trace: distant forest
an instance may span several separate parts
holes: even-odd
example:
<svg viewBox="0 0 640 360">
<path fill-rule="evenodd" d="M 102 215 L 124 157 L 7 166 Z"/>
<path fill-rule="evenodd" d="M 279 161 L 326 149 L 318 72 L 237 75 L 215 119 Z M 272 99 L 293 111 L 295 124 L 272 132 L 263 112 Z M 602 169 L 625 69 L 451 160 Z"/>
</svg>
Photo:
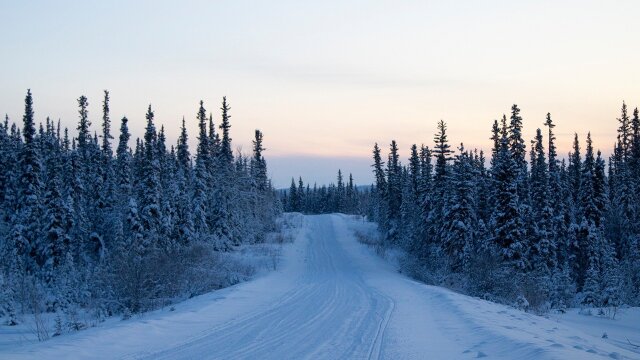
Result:
<svg viewBox="0 0 640 360">
<path fill-rule="evenodd" d="M 365 214 L 369 206 L 370 196 L 371 190 L 357 186 L 354 181 L 352 174 L 349 174 L 349 179 L 345 181 L 341 170 L 338 170 L 337 178 L 337 182 L 326 185 L 319 186 L 315 183 L 312 188 L 307 182 L 306 186 L 301 176 L 297 182 L 292 178 L 290 186 L 288 190 L 281 193 L 281 201 L 285 211 L 292 212 L 299 212 L 310 214 L 342 213 L 349 214 Z"/>
</svg>

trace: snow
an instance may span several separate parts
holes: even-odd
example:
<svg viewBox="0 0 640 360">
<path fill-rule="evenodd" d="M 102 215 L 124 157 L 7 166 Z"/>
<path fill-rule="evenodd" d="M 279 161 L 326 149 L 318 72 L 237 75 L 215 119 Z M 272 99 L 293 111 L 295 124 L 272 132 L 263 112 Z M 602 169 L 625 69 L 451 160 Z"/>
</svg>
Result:
<svg viewBox="0 0 640 360">
<path fill-rule="evenodd" d="M 393 264 L 377 256 L 374 250 L 357 242 L 353 230 L 369 229 L 372 225 L 345 215 L 306 216 L 293 244 L 285 245 L 282 267 L 248 282 L 191 299 L 175 306 L 175 311 L 163 310 L 125 321 L 109 321 L 95 328 L 37 343 L 30 342 L 0 348 L 0 358 L 14 359 L 73 358 L 110 359 L 115 358 L 144 359 L 232 358 L 236 359 L 365 358 L 410 359 L 439 358 L 455 359 L 478 358 L 566 359 L 617 358 L 640 359 L 639 350 L 620 342 L 626 336 L 637 344 L 640 332 L 640 312 L 636 309 L 623 309 L 614 320 L 582 315 L 574 311 L 546 318 L 526 313 L 509 307 L 458 294 L 442 288 L 424 285 L 399 274 Z M 608 339 L 601 339 L 603 330 L 609 334 Z"/>
<path fill-rule="evenodd" d="M 559 323 L 579 329 L 592 336 L 597 337 L 602 337 L 605 333 L 608 342 L 633 351 L 640 352 L 640 308 L 620 308 L 613 320 L 610 316 L 604 316 L 598 315 L 598 309 L 591 309 L 592 314 L 585 313 L 585 310 L 575 309 L 571 309 L 563 314 L 553 314 L 549 317 L 559 322 Z"/>
</svg>

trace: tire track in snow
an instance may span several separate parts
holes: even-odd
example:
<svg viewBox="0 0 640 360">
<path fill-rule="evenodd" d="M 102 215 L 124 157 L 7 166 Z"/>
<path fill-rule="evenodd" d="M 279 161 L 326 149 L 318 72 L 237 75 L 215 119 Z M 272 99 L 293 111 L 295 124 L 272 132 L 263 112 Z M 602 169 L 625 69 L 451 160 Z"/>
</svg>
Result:
<svg viewBox="0 0 640 360">
<path fill-rule="evenodd" d="M 336 241 L 333 220 L 328 216 L 307 217 L 310 223 L 308 243 L 304 270 L 295 283 L 295 288 L 267 308 L 245 317 L 237 319 L 216 327 L 174 348 L 152 354 L 146 353 L 143 358 L 156 359 L 221 358 L 244 359 L 342 358 L 361 359 L 376 359 L 380 357 L 385 330 L 393 309 L 393 300 L 365 284 L 358 269 Z"/>
</svg>

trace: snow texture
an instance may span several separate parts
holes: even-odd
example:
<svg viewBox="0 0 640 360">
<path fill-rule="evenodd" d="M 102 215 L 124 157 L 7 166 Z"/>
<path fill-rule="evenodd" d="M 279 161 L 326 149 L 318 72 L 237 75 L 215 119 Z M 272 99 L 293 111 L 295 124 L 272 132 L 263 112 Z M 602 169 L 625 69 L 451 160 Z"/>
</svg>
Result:
<svg viewBox="0 0 640 360">
<path fill-rule="evenodd" d="M 616 320 L 582 315 L 575 312 L 543 318 L 502 305 L 458 294 L 442 288 L 421 284 L 398 273 L 392 264 L 377 256 L 373 250 L 355 241 L 354 230 L 372 226 L 354 217 L 339 215 L 304 216 L 303 226 L 294 243 L 285 246 L 283 265 L 277 270 L 251 281 L 191 299 L 175 306 L 175 311 L 163 310 L 125 321 L 109 321 L 95 328 L 59 337 L 40 343 L 28 343 L 0 348 L 0 358 L 5 359 L 268 359 L 426 359 L 466 359 L 486 357 L 492 359 L 568 359 L 619 358 L 640 359 L 640 351 L 622 340 L 626 337 L 634 344 L 640 343 L 640 313 L 637 308 L 623 309 Z"/>
</svg>

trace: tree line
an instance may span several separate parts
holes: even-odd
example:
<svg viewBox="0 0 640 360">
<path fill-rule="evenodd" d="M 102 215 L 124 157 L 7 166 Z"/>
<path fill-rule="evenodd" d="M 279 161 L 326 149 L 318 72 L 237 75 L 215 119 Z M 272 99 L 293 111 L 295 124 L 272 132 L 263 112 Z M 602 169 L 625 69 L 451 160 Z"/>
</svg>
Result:
<svg viewBox="0 0 640 360">
<path fill-rule="evenodd" d="M 369 200 L 369 190 L 359 190 L 355 184 L 352 174 L 349 174 L 349 179 L 345 182 L 341 169 L 337 171 L 337 183 L 332 183 L 328 185 L 317 186 L 314 182 L 313 187 L 304 183 L 300 176 L 297 183 L 293 177 L 291 180 L 291 184 L 288 191 L 282 191 L 280 195 L 280 200 L 283 205 L 284 210 L 288 212 L 301 212 L 307 214 L 343 213 L 348 214 L 362 214 L 368 206 Z"/>
<path fill-rule="evenodd" d="M 413 145 L 407 165 L 400 164 L 397 143 L 393 140 L 385 163 L 377 143 L 373 150 L 375 184 L 369 216 L 380 225 L 385 247 L 401 247 L 408 254 L 403 268 L 413 275 L 430 283 L 443 284 L 471 294 L 538 310 L 561 309 L 570 306 L 595 307 L 616 307 L 622 304 L 640 305 L 640 177 L 640 120 L 637 107 L 629 116 L 627 106 L 623 103 L 613 152 L 607 159 L 595 148 L 589 132 L 581 147 L 578 135 L 574 137 L 573 150 L 562 160 L 557 153 L 554 123 L 549 113 L 544 122 L 545 130 L 538 128 L 528 150 L 522 134 L 523 120 L 517 105 L 512 106 L 510 115 L 494 121 L 491 130 L 493 143 L 488 166 L 484 152 L 466 149 L 462 143 L 455 152 L 448 140 L 446 122 L 439 121 L 433 147 Z"/>
<path fill-rule="evenodd" d="M 229 108 L 225 97 L 222 102 L 220 123 L 217 127 L 201 100 L 196 116 L 199 132 L 194 157 L 189 149 L 186 122 L 183 117 L 177 144 L 167 145 L 164 125 L 158 130 L 151 105 L 147 108 L 145 134 L 130 147 L 129 119 L 121 118 L 118 140 L 112 134 L 109 91 L 103 92 L 101 133 L 91 132 L 87 98 L 83 95 L 77 100 L 79 118 L 76 137 L 49 118 L 37 127 L 31 90 L 25 97 L 25 109 L 21 127 L 5 118 L 0 130 L 0 312 L 14 319 L 18 313 L 57 312 L 73 312 L 79 309 L 92 309 L 98 318 L 124 312 L 134 313 L 161 306 L 174 299 L 198 294 L 224 284 L 212 280 L 216 267 L 216 253 L 231 251 L 243 244 L 261 242 L 266 233 L 274 229 L 274 220 L 280 209 L 267 174 L 262 131 L 255 130 L 252 155 L 233 154 Z"/>
</svg>

